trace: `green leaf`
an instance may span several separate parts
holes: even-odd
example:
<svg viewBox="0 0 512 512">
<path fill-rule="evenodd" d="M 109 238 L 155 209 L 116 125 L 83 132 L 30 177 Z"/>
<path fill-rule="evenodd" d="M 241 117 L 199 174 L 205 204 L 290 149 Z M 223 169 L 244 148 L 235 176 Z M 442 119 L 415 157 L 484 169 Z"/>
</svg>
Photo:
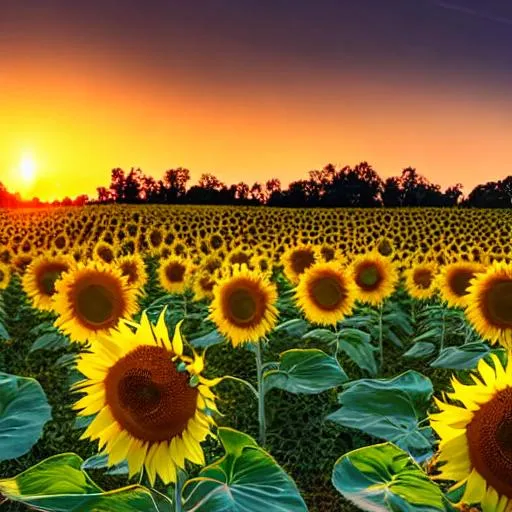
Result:
<svg viewBox="0 0 512 512">
<path fill-rule="evenodd" d="M 420 342 L 415 343 L 410 349 L 403 354 L 404 357 L 413 358 L 419 359 L 426 358 L 434 354 L 436 350 L 436 346 L 434 344 L 427 342 Z"/>
<path fill-rule="evenodd" d="M 85 470 L 89 469 L 98 470 L 108 469 L 105 474 L 112 475 L 126 475 L 129 473 L 129 469 L 127 461 L 124 461 L 114 466 L 109 467 L 108 462 L 108 455 L 104 454 L 97 454 L 87 459 L 81 466 L 82 469 Z"/>
<path fill-rule="evenodd" d="M 11 500 L 20 502 L 32 507 L 53 512 L 83 512 L 87 511 L 104 512 L 137 512 L 141 511 L 156 512 L 173 512 L 171 499 L 162 500 L 162 494 L 158 500 L 158 505 L 149 489 L 139 485 L 130 486 L 112 491 L 105 492 L 91 480 L 89 476 L 81 469 L 83 461 L 78 455 L 71 453 L 54 456 L 41 462 L 15 477 L 10 479 L 0 480 L 0 493 Z"/>
<path fill-rule="evenodd" d="M 331 343 L 336 341 L 336 334 L 330 330 L 321 328 L 317 328 L 310 331 L 306 333 L 302 336 L 302 339 L 307 339 L 312 340 L 318 342 Z"/>
<path fill-rule="evenodd" d="M 338 333 L 338 348 L 342 351 L 360 368 L 372 376 L 376 375 L 378 371 L 377 364 L 375 360 L 375 354 L 376 348 L 371 345 L 370 340 L 370 334 L 356 329 L 344 329 Z"/>
<path fill-rule="evenodd" d="M 393 442 L 410 453 L 417 460 L 422 461 L 431 456 L 434 437 L 430 426 L 420 427 L 420 422 L 426 418 L 433 390 L 431 381 L 424 376 L 414 371 L 410 370 L 392 379 L 363 379 L 349 383 L 344 391 L 339 394 L 339 401 L 342 406 L 339 410 L 329 415 L 328 419 L 346 427 L 357 429 L 373 436 Z"/>
<path fill-rule="evenodd" d="M 299 318 L 295 318 L 284 322 L 275 327 L 274 331 L 285 331 L 288 335 L 292 336 L 301 337 L 305 334 L 310 326 L 305 320 Z"/>
<path fill-rule="evenodd" d="M 361 448 L 343 455 L 335 464 L 332 476 L 332 482 L 336 489 L 347 499 L 363 510 L 371 510 L 377 512 L 433 512 L 446 510 L 445 501 L 441 490 L 403 450 L 390 443 L 385 443 Z"/>
<path fill-rule="evenodd" d="M 487 344 L 480 342 L 473 342 L 457 347 L 448 347 L 444 349 L 436 360 L 431 363 L 431 366 L 435 368 L 441 368 L 461 370 L 464 369 L 472 369 L 476 368 L 478 361 L 489 353 L 490 349 Z"/>
<path fill-rule="evenodd" d="M 44 426 L 51 418 L 51 408 L 48 403 L 45 393 L 39 383 L 35 379 L 15 376 L 0 372 L 0 461 L 7 460 L 19 457 L 28 452 L 41 436 Z"/>
<path fill-rule="evenodd" d="M 282 389 L 292 393 L 316 394 L 341 385 L 349 379 L 338 362 L 335 358 L 318 349 L 293 349 L 281 353 L 278 369 L 269 371 L 264 374 L 265 393 L 274 388 Z"/>
<path fill-rule="evenodd" d="M 10 336 L 6 328 L 2 322 L 0 320 L 0 339 L 6 340 L 10 339 Z"/>
<path fill-rule="evenodd" d="M 58 332 L 47 332 L 35 340 L 31 347 L 29 351 L 31 353 L 35 351 L 43 349 L 48 350 L 56 350 L 60 349 L 69 345 L 69 341 L 67 337 Z"/>
<path fill-rule="evenodd" d="M 201 471 L 198 478 L 191 479 L 183 486 L 184 511 L 205 512 L 260 512 L 265 511 L 288 512 L 306 512 L 307 508 L 294 482 L 269 454 L 256 445 L 255 441 L 247 435 L 228 428 L 221 427 L 217 433 L 227 453 L 223 457 Z"/>
<path fill-rule="evenodd" d="M 223 343 L 225 342 L 225 338 L 219 333 L 217 329 L 212 330 L 212 331 L 205 335 L 191 340 L 190 344 L 196 348 L 204 348 Z"/>
</svg>

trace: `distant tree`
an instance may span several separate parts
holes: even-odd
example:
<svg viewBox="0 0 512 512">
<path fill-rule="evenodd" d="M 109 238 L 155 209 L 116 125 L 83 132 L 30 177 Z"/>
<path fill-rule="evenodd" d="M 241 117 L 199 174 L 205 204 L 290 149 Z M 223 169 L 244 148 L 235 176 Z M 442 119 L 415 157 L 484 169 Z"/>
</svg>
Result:
<svg viewBox="0 0 512 512">
<path fill-rule="evenodd" d="M 190 171 L 185 168 L 179 167 L 175 169 L 170 169 L 165 172 L 163 180 L 166 202 L 171 204 L 179 201 L 185 197 L 187 184 L 190 179 Z"/>
</svg>

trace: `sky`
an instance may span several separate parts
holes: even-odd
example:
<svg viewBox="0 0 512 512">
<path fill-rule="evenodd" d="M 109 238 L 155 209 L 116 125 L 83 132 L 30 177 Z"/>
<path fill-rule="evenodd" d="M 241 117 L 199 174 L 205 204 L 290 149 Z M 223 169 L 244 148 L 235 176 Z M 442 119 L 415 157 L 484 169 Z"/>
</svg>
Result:
<svg viewBox="0 0 512 512">
<path fill-rule="evenodd" d="M 160 178 L 167 168 L 188 167 L 195 182 L 203 172 L 211 172 L 227 183 L 263 181 L 278 176 L 284 185 L 328 164 L 353 165 L 367 160 L 384 179 L 411 165 L 430 180 L 445 187 L 460 182 L 467 194 L 476 184 L 512 175 L 512 3 L 508 0 L 206 0 L 177 1 L 103 0 L 0 0 L 0 182 L 27 197 L 54 199 L 86 193 L 94 197 L 98 186 L 109 184 L 111 169 L 139 167 L 146 173 Z"/>
</svg>

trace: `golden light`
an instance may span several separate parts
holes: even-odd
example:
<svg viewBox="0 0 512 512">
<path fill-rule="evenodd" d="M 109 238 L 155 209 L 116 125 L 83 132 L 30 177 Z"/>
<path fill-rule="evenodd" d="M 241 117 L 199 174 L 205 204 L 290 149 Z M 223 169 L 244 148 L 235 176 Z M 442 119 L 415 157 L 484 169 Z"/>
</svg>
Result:
<svg viewBox="0 0 512 512">
<path fill-rule="evenodd" d="M 21 161 L 19 166 L 20 170 L 20 176 L 23 182 L 27 184 L 31 183 L 35 180 L 36 174 L 36 165 L 34 160 L 29 156 L 24 156 Z"/>
</svg>

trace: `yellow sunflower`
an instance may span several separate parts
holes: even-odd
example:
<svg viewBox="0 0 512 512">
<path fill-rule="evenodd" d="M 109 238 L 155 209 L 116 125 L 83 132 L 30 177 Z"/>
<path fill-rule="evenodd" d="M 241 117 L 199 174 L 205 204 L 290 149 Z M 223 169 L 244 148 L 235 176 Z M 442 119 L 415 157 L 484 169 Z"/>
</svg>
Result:
<svg viewBox="0 0 512 512">
<path fill-rule="evenodd" d="M 468 290 L 468 305 L 465 312 L 469 321 L 480 335 L 494 344 L 498 342 L 512 351 L 512 264 L 500 263 L 495 263 L 484 272 L 477 275 Z"/>
<path fill-rule="evenodd" d="M 278 313 L 275 304 L 278 297 L 277 290 L 274 284 L 258 272 L 249 270 L 246 265 L 235 265 L 230 274 L 219 280 L 213 289 L 213 298 L 210 308 L 210 319 L 216 324 L 219 331 L 230 340 L 234 347 L 246 342 L 255 342 L 270 332 L 276 326 Z"/>
<path fill-rule="evenodd" d="M 116 254 L 116 249 L 112 245 L 105 242 L 100 242 L 95 246 L 94 251 L 94 257 L 100 261 L 105 263 L 110 264 L 115 260 Z"/>
<path fill-rule="evenodd" d="M 324 263 L 320 262 L 311 266 L 302 274 L 296 292 L 297 302 L 309 322 L 325 325 L 335 325 L 352 311 L 356 297 L 356 291 L 354 283 L 344 270 L 335 262 Z"/>
<path fill-rule="evenodd" d="M 62 275 L 76 266 L 74 260 L 70 257 L 63 255 L 48 255 L 42 255 L 33 260 L 27 269 L 22 280 L 23 289 L 32 301 L 34 307 L 43 310 L 51 311 L 53 308 L 53 297 L 56 291 L 55 285 Z"/>
<path fill-rule="evenodd" d="M 356 285 L 357 293 L 357 299 L 362 302 L 377 306 L 381 304 L 386 298 L 392 294 L 397 284 L 399 276 L 395 265 L 386 257 L 375 251 L 370 253 L 357 256 L 352 262 L 350 266 L 350 273 Z"/>
<path fill-rule="evenodd" d="M 192 283 L 192 288 L 194 295 L 194 301 L 209 300 L 213 300 L 213 290 L 218 279 L 220 273 L 220 269 L 216 269 L 215 271 L 211 272 L 204 270 L 200 270 L 194 277 Z"/>
<path fill-rule="evenodd" d="M 96 261 L 86 266 L 78 262 L 75 268 L 63 275 L 61 279 L 56 282 L 53 308 L 59 316 L 54 324 L 76 341 L 84 341 L 94 338 L 97 334 L 107 333 L 116 326 L 122 318 L 129 318 L 137 312 L 136 295 L 136 290 L 128 285 L 127 278 L 122 275 L 120 269 Z"/>
<path fill-rule="evenodd" d="M 0 290 L 6 289 L 9 284 L 11 276 L 11 272 L 10 268 L 7 264 L 1 263 L 0 264 Z"/>
<path fill-rule="evenodd" d="M 464 261 L 459 261 L 443 266 L 438 276 L 438 286 L 442 297 L 450 307 L 456 307 L 463 308 L 468 305 L 468 296 L 471 280 L 479 273 L 485 270 L 485 266 L 479 263 Z"/>
<path fill-rule="evenodd" d="M 170 293 L 179 294 L 184 292 L 190 284 L 189 282 L 191 274 L 191 270 L 190 261 L 184 258 L 177 256 L 170 256 L 160 262 L 159 273 L 158 272 L 160 283 L 163 288 Z"/>
<path fill-rule="evenodd" d="M 494 369 L 481 359 L 478 365 L 479 378 L 473 374 L 474 385 L 466 385 L 459 382 L 456 378 L 452 378 L 453 393 L 446 394 L 452 402 L 435 400 L 440 412 L 430 415 L 431 425 L 440 438 L 439 451 L 436 460 L 444 465 L 439 467 L 440 474 L 433 478 L 457 482 L 451 490 L 467 484 L 460 504 L 480 504 L 484 512 L 503 512 L 512 510 L 512 357 L 504 368 L 496 355 L 492 354 Z"/>
<path fill-rule="evenodd" d="M 284 274 L 289 281 L 294 284 L 298 284 L 301 274 L 309 267 L 315 263 L 316 259 L 316 252 L 314 246 L 306 245 L 299 245 L 297 246 L 293 246 L 285 251 L 282 257 L 282 261 L 284 268 Z"/>
<path fill-rule="evenodd" d="M 184 354 L 184 345 L 178 324 L 171 342 L 164 319 L 165 310 L 154 327 L 143 312 L 140 325 L 122 321 L 109 335 L 100 335 L 92 347 L 91 352 L 81 354 L 76 368 L 87 378 L 74 385 L 74 390 L 86 394 L 74 406 L 81 416 L 96 415 L 84 433 L 81 439 L 99 440 L 99 450 L 108 456 L 108 465 L 115 465 L 127 459 L 130 478 L 144 469 L 152 486 L 155 482 L 157 474 L 165 485 L 176 481 L 178 468 L 184 469 L 186 459 L 198 465 L 206 464 L 201 444 L 211 432 L 214 421 L 210 413 L 216 411 L 215 396 L 210 388 L 222 379 L 208 380 L 201 375 L 204 365 L 203 357 L 194 354 L 192 358 Z"/>
<path fill-rule="evenodd" d="M 414 299 L 424 300 L 432 297 L 436 292 L 436 281 L 437 265 L 432 262 L 427 262 L 423 263 L 417 263 L 415 264 L 404 272 L 405 278 L 405 285 L 408 292 Z"/>
<path fill-rule="evenodd" d="M 148 276 L 143 258 L 138 253 L 133 255 L 128 255 L 118 258 L 115 263 L 120 269 L 123 276 L 127 278 L 128 285 L 136 289 L 141 293 L 143 288 L 147 282 Z"/>
</svg>

